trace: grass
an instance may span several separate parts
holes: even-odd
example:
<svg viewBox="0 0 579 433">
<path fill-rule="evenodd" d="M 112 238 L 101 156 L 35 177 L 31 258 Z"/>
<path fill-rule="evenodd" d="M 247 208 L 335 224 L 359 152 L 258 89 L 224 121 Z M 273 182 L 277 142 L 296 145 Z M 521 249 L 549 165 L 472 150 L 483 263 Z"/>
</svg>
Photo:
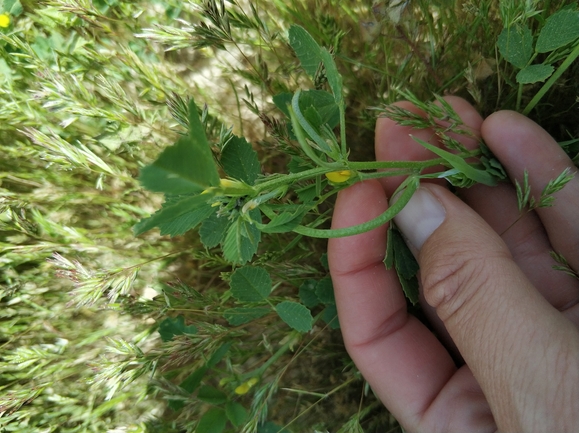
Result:
<svg viewBox="0 0 579 433">
<path fill-rule="evenodd" d="M 271 101 L 276 94 L 314 86 L 301 71 L 286 38 L 291 23 L 305 27 L 322 46 L 331 47 L 344 81 L 348 140 L 354 160 L 372 160 L 375 108 L 400 99 L 400 91 L 411 91 L 420 100 L 432 100 L 434 94 L 454 93 L 468 98 L 485 116 L 496 110 L 526 107 L 544 83 L 517 85 L 517 69 L 503 59 L 496 42 L 504 26 L 526 23 L 535 35 L 549 16 L 571 2 L 412 0 L 397 23 L 390 20 L 385 1 L 371 7 L 352 0 L 216 2 L 85 0 L 21 1 L 21 10 L 5 0 L 4 9 L 11 7 L 11 24 L 0 32 L 0 231 L 0 429 L 9 432 L 163 432 L 206 431 L 208 413 L 231 415 L 226 431 L 261 432 L 294 431 L 369 432 L 398 430 L 397 424 L 372 394 L 344 350 L 339 331 L 318 319 L 312 332 L 300 335 L 272 313 L 238 327 L 228 324 L 222 314 L 234 305 L 228 288 L 232 269 L 216 249 L 204 249 L 195 232 L 169 239 L 153 231 L 135 238 L 130 227 L 159 207 L 160 198 L 143 190 L 137 180 L 139 168 L 149 163 L 184 130 L 183 114 L 187 96 L 207 106 L 205 125 L 211 142 L 222 143 L 229 128 L 251 141 L 267 173 L 286 172 L 290 157 L 301 152 L 289 139 L 284 118 Z M 327 278 L 324 241 L 283 234 L 266 236 L 253 262 L 269 271 L 278 300 L 297 299 L 300 286 Z M 548 89 L 529 114 L 562 143 L 577 162 L 577 67 L 576 60 Z M 169 338 L 160 338 L 159 325 L 168 329 Z M 320 211 L 332 212 L 330 201 Z M 562 51 L 558 66 L 569 52 Z"/>
</svg>

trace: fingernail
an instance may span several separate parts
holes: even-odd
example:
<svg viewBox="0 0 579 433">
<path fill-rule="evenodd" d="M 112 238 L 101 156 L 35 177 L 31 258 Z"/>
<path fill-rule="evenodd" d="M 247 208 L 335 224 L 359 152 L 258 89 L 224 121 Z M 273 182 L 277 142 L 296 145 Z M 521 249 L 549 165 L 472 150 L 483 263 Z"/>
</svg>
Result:
<svg viewBox="0 0 579 433">
<path fill-rule="evenodd" d="M 444 220 L 446 215 L 445 209 L 429 190 L 421 187 L 414 194 L 411 199 L 402 210 L 397 215 L 394 219 L 396 224 L 408 241 L 419 251 L 424 243 L 441 224 Z M 395 202 L 396 197 L 392 198 Z"/>
</svg>

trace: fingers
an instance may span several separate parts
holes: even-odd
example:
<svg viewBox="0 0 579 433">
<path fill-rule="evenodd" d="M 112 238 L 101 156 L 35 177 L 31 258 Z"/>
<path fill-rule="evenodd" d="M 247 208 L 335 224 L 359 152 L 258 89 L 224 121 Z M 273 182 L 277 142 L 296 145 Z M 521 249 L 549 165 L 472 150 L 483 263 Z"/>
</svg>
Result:
<svg viewBox="0 0 579 433">
<path fill-rule="evenodd" d="M 563 431 L 561 422 L 579 422 L 579 391 L 575 385 L 579 379 L 579 331 L 538 293 L 512 258 L 507 246 L 488 224 L 475 212 L 446 189 L 433 185 L 425 185 L 394 220 L 418 253 L 424 297 L 435 309 L 462 355 L 483 389 L 500 430 L 513 431 Z M 553 390 L 552 384 L 562 370 L 566 371 L 568 380 Z"/>
<path fill-rule="evenodd" d="M 503 183 L 493 187 L 478 185 L 474 186 L 465 191 L 461 191 L 460 197 L 490 225 L 501 237 L 508 247 L 516 263 L 534 286 L 548 302 L 560 311 L 564 311 L 573 322 L 579 325 L 579 314 L 570 308 L 577 304 L 579 295 L 579 281 L 571 276 L 552 267 L 557 264 L 550 254 L 553 249 L 546 232 L 536 212 L 529 212 L 522 215 L 518 209 L 515 188 L 511 185 Z"/>
<path fill-rule="evenodd" d="M 366 379 L 383 402 L 404 425 L 417 425 L 418 420 L 456 370 L 452 359 L 433 335 L 423 324 L 406 312 L 406 303 L 395 272 L 386 270 L 383 261 L 386 245 L 386 225 L 372 231 L 354 236 L 329 240 L 328 249 L 329 262 L 344 341 L 352 358 Z M 366 181 L 341 191 L 337 200 L 332 221 L 332 229 L 358 224 L 375 217 L 386 210 L 387 202 L 383 187 L 376 181 Z"/>
<path fill-rule="evenodd" d="M 515 112 L 503 111 L 489 116 L 482 125 L 482 134 L 489 147 L 504 165 L 511 179 L 523 183 L 524 170 L 528 171 L 531 190 L 535 198 L 539 198 L 540 193 L 550 180 L 554 179 L 566 169 L 577 172 L 575 166 L 549 134 L 529 119 Z M 577 223 L 579 212 L 579 177 L 575 176 L 563 189 L 554 195 L 555 202 L 553 207 L 537 209 L 537 213 L 547 232 L 551 244 L 556 251 L 564 256 L 575 271 L 579 271 L 579 227 Z"/>
<path fill-rule="evenodd" d="M 434 154 L 415 141 L 412 136 L 419 138 L 435 146 L 439 146 L 438 140 L 433 130 L 429 129 L 414 129 L 408 126 L 402 126 L 387 118 L 378 118 L 376 126 L 375 143 L 376 160 L 381 161 L 421 161 L 436 158 Z M 464 128 L 471 131 L 477 136 L 482 120 L 480 115 L 467 101 L 458 97 L 448 96 L 444 98 L 461 117 L 464 123 Z M 404 179 L 401 176 L 387 177 L 380 180 L 389 198 Z M 459 139 L 467 148 L 473 148 L 477 146 L 477 140 L 464 135 L 457 136 L 450 134 L 453 138 Z M 422 111 L 409 102 L 402 101 L 395 104 L 414 113 L 425 115 Z M 443 166 L 435 166 L 424 172 L 431 173 L 444 170 Z M 444 186 L 445 180 L 439 179 L 430 181 Z"/>
</svg>

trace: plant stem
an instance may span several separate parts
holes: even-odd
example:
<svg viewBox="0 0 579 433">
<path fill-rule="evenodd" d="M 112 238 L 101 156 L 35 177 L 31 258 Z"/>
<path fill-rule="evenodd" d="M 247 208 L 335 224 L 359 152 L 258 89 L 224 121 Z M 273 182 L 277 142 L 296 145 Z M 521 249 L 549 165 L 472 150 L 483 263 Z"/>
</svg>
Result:
<svg viewBox="0 0 579 433">
<path fill-rule="evenodd" d="M 298 226 L 292 231 L 307 236 L 317 238 L 333 238 L 350 236 L 366 232 L 378 227 L 389 221 L 400 212 L 410 199 L 419 186 L 419 177 L 415 176 L 409 180 L 408 184 L 396 202 L 381 215 L 367 222 L 353 226 L 339 229 L 316 229 L 304 226 Z"/>
<path fill-rule="evenodd" d="M 535 95 L 522 112 L 523 115 L 528 115 L 529 113 L 537 104 L 547 92 L 568 68 L 579 56 L 579 44 L 577 44 L 573 50 L 566 59 L 549 79 Z"/>
</svg>

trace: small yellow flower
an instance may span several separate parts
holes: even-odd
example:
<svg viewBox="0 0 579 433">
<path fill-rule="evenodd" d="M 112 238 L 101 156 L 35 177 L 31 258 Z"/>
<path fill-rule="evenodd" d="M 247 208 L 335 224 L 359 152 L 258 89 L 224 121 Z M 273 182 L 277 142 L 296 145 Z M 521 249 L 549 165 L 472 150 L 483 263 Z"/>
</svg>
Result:
<svg viewBox="0 0 579 433">
<path fill-rule="evenodd" d="M 5 28 L 9 27 L 10 23 L 10 17 L 8 14 L 4 13 L 5 14 L 0 14 L 0 27 Z"/>
<path fill-rule="evenodd" d="M 353 173 L 351 170 L 340 170 L 342 171 L 337 171 L 326 173 L 325 175 L 328 179 L 329 180 L 334 183 L 342 183 L 346 181 L 352 177 Z"/>
<path fill-rule="evenodd" d="M 235 393 L 239 395 L 243 395 L 247 393 L 258 381 L 258 379 L 256 378 L 252 378 L 238 386 L 234 391 Z"/>
</svg>

